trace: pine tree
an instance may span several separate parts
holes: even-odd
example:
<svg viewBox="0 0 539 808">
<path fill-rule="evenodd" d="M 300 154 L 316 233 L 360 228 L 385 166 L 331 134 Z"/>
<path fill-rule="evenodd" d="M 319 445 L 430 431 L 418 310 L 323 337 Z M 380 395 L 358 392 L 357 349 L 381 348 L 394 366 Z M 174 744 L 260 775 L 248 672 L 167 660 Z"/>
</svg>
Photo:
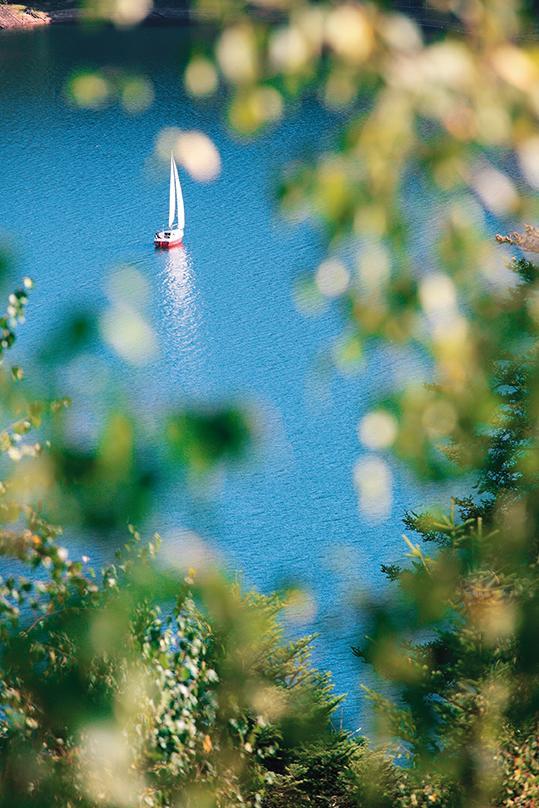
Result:
<svg viewBox="0 0 539 808">
<path fill-rule="evenodd" d="M 516 743 L 528 765 L 520 784 L 512 782 L 514 798 L 529 797 L 530 782 L 535 782 L 537 762 L 535 738 L 539 707 L 538 652 L 535 634 L 539 613 L 539 588 L 537 584 L 537 519 L 538 515 L 537 408 L 539 381 L 537 366 L 537 292 L 539 268 L 523 258 L 512 263 L 517 282 L 505 297 L 496 322 L 502 347 L 489 371 L 491 390 L 498 402 L 492 421 L 474 434 L 481 463 L 474 468 L 471 495 L 453 500 L 448 514 L 441 516 L 430 511 L 406 513 L 405 527 L 421 539 L 418 545 L 409 540 L 411 564 L 403 569 L 389 565 L 383 569 L 396 586 L 384 604 L 371 604 L 369 635 L 362 647 L 354 650 L 396 688 L 397 700 L 370 692 L 386 732 L 400 740 L 402 754 L 408 756 L 413 769 L 406 776 L 406 795 L 423 793 L 427 775 L 438 783 L 438 797 L 425 804 L 471 805 L 502 804 L 508 785 L 503 772 L 510 750 Z M 458 463 L 461 447 L 453 444 L 446 452 Z"/>
</svg>

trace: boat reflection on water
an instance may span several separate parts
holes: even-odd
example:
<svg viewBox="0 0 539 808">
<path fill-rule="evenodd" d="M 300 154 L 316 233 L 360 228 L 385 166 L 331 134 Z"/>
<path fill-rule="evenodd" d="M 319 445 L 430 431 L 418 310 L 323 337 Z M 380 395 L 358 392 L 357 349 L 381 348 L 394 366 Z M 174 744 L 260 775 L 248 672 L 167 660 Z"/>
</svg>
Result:
<svg viewBox="0 0 539 808">
<path fill-rule="evenodd" d="M 173 353 L 180 370 L 183 383 L 189 392 L 194 392 L 201 380 L 202 364 L 202 349 L 200 335 L 201 321 L 198 294 L 195 283 L 191 258 L 189 252 L 183 247 L 176 247 L 164 254 L 164 304 L 168 345 L 167 351 Z"/>
</svg>

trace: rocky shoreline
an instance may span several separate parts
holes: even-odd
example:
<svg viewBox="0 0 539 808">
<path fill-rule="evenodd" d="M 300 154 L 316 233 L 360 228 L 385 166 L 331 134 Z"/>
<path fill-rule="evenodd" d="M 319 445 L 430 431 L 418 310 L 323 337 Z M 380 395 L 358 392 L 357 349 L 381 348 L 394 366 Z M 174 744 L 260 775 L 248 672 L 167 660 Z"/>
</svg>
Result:
<svg viewBox="0 0 539 808">
<path fill-rule="evenodd" d="M 54 24 L 72 24 L 81 20 L 82 16 L 80 10 L 75 8 L 42 10 L 22 5 L 0 5 L 0 30 L 10 30 L 25 29 Z M 188 9 L 159 8 L 153 10 L 144 21 L 145 24 L 153 25 L 168 24 L 181 24 L 190 20 L 190 14 Z"/>
<path fill-rule="evenodd" d="M 50 0 L 41 3 L 35 0 L 36 6 L 12 3 L 4 4 L 0 1 L 0 30 L 10 30 L 23 29 L 52 24 L 73 24 L 89 18 L 76 6 L 76 0 Z M 154 8 L 142 22 L 146 25 L 180 25 L 194 21 L 188 1 L 176 0 L 175 7 L 165 6 Z M 403 7 L 418 23 L 427 35 L 433 31 L 444 30 L 450 27 L 458 32 L 459 27 L 450 22 L 447 15 L 433 11 L 425 12 L 424 7 L 414 9 L 410 7 L 410 0 L 396 0 L 396 8 Z M 251 8 L 251 13 L 268 19 L 273 17 L 273 12 L 260 6 Z M 212 13 L 201 14 L 199 10 L 196 18 L 199 22 L 207 17 L 209 22 L 213 17 Z M 62 8 L 52 8 L 53 2 L 57 2 Z M 218 0 L 214 0 L 214 5 L 218 5 Z M 279 12 L 275 12 L 276 17 L 279 18 Z M 179 9 L 177 5 L 185 5 Z"/>
</svg>

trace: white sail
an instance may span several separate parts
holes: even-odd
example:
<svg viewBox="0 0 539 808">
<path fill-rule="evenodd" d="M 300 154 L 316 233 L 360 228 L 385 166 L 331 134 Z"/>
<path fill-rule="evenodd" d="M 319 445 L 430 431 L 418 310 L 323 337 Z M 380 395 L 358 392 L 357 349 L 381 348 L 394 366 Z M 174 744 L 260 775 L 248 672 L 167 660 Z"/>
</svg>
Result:
<svg viewBox="0 0 539 808">
<path fill-rule="evenodd" d="M 171 152 L 170 178 L 169 195 L 169 216 L 168 225 L 170 229 L 173 224 L 175 216 L 176 208 L 176 186 L 174 173 L 175 163 Z M 176 174 L 177 177 L 177 171 Z M 183 208 L 183 202 L 182 205 Z"/>
<path fill-rule="evenodd" d="M 185 215 L 183 197 L 176 163 L 174 162 L 175 193 L 176 194 L 177 210 L 177 225 L 179 229 L 183 231 L 185 224 Z"/>
</svg>

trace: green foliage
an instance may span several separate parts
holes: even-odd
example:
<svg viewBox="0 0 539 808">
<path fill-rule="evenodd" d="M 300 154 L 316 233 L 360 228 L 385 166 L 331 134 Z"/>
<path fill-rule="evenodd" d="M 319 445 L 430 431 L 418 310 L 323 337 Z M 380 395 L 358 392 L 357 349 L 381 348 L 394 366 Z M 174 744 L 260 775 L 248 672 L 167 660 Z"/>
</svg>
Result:
<svg viewBox="0 0 539 808">
<path fill-rule="evenodd" d="M 170 417 L 166 429 L 166 433 L 170 448 L 175 458 L 191 464 L 193 470 L 205 471 L 221 461 L 242 458 L 249 443 L 250 431 L 244 415 L 240 410 L 231 408 L 214 412 L 189 411 Z"/>
<path fill-rule="evenodd" d="M 304 759 L 328 761 L 328 774 L 351 754 L 354 744 L 343 735 L 335 742 L 329 720 L 337 702 L 326 679 L 317 675 L 308 664 L 309 640 L 285 644 L 277 618 L 283 604 L 277 597 L 246 596 L 212 570 L 185 575 L 156 565 L 156 542 L 144 545 L 134 529 L 132 541 L 97 578 L 85 564 L 69 561 L 50 536 L 47 543 L 28 536 L 26 551 L 19 553 L 29 568 L 43 571 L 28 577 L 15 575 L 3 581 L 2 645 L 0 668 L 2 672 L 1 769 L 0 805 L 16 806 L 57 804 L 108 804 L 181 805 L 258 803 L 280 769 L 292 767 L 300 747 Z"/>
<path fill-rule="evenodd" d="M 420 508 L 405 515 L 408 562 L 382 567 L 391 583 L 382 595 L 362 605 L 369 632 L 354 649 L 390 686 L 369 692 L 377 717 L 380 752 L 331 726 L 336 703 L 327 678 L 310 669 L 308 639 L 286 644 L 278 621 L 281 599 L 244 595 L 216 572 L 166 569 L 138 537 L 98 576 L 83 562 L 69 561 L 56 523 L 107 533 L 143 516 L 163 472 L 159 463 L 148 467 L 137 419 L 120 410 L 109 416 L 97 446 L 85 451 L 65 441 L 61 412 L 70 402 L 54 393 L 39 401 L 29 394 L 20 367 L 0 372 L 1 405 L 7 425 L 1 433 L 0 552 L 18 565 L 0 581 L 1 761 L 0 799 L 5 806 L 55 805 L 262 806 L 532 806 L 538 799 L 537 733 L 539 704 L 537 533 L 539 518 L 537 445 L 539 386 L 537 359 L 539 269 L 527 260 L 514 261 L 512 282 L 501 276 L 490 221 L 537 216 L 537 47 L 527 37 L 530 3 L 435 0 L 433 18 L 455 24 L 434 36 L 387 3 L 265 1 L 263 13 L 238 0 L 214 4 L 197 0 L 192 13 L 215 25 L 206 27 L 185 69 L 184 86 L 193 97 L 224 97 L 229 125 L 241 136 L 255 136 L 313 94 L 336 117 L 340 134 L 312 156 L 284 170 L 279 193 L 282 212 L 316 221 L 324 234 L 329 256 L 299 287 L 297 306 L 311 313 L 338 300 L 345 329 L 327 353 L 336 370 L 349 373 L 376 348 L 406 348 L 430 368 L 429 385 L 406 378 L 357 424 L 363 449 L 354 474 L 360 509 L 370 518 L 386 514 L 391 500 L 391 474 L 384 453 L 391 451 L 418 476 L 430 482 L 469 481 L 468 493 L 452 500 L 447 513 Z M 244 455 L 252 429 L 248 418 L 234 407 L 214 412 L 172 411 L 154 456 L 171 456 L 175 473 L 197 476 Z M 152 101 L 151 83 L 104 69 L 74 75 L 66 88 L 72 103 L 92 110 L 117 101 L 131 115 Z M 153 333 L 135 310 L 133 334 L 108 334 L 109 345 L 127 360 L 144 360 Z M 144 18 L 147 3 L 86 3 L 96 15 L 123 26 Z M 12 295 L 1 323 L 1 353 L 11 348 L 27 300 L 24 289 Z M 420 189 L 433 208 L 418 253 L 417 228 L 408 201 Z M 157 139 L 157 150 L 185 155 L 184 133 L 173 130 Z M 92 322 L 77 317 L 64 333 L 79 346 L 94 333 Z M 193 133 L 212 170 L 218 165 L 208 137 Z M 190 166 L 194 177 L 207 177 L 207 165 Z M 62 359 L 60 343 L 44 360 Z"/>
<path fill-rule="evenodd" d="M 405 570 L 391 570 L 399 591 L 385 604 L 372 604 L 368 642 L 357 652 L 396 686 L 400 702 L 393 703 L 372 692 L 387 733 L 395 734 L 405 746 L 420 780 L 428 776 L 437 778 L 441 804 L 513 804 L 511 793 L 519 794 L 521 777 L 523 798 L 531 800 L 537 781 L 534 772 L 533 741 L 524 741 L 527 772 L 514 781 L 506 772 L 514 737 L 533 738 L 539 703 L 538 660 L 532 638 L 537 627 L 536 539 L 522 511 L 535 505 L 537 477 L 535 460 L 536 429 L 533 398 L 535 365 L 536 323 L 530 317 L 536 292 L 537 268 L 523 259 L 513 264 L 519 283 L 508 291 L 497 315 L 506 336 L 505 346 L 491 370 L 491 385 L 499 403 L 487 430 L 481 422 L 475 437 L 482 445 L 475 476 L 475 496 L 456 501 L 447 516 L 408 513 L 405 525 L 438 550 L 429 557 L 408 540 L 412 562 Z M 459 460 L 459 445 L 452 457 Z"/>
</svg>

